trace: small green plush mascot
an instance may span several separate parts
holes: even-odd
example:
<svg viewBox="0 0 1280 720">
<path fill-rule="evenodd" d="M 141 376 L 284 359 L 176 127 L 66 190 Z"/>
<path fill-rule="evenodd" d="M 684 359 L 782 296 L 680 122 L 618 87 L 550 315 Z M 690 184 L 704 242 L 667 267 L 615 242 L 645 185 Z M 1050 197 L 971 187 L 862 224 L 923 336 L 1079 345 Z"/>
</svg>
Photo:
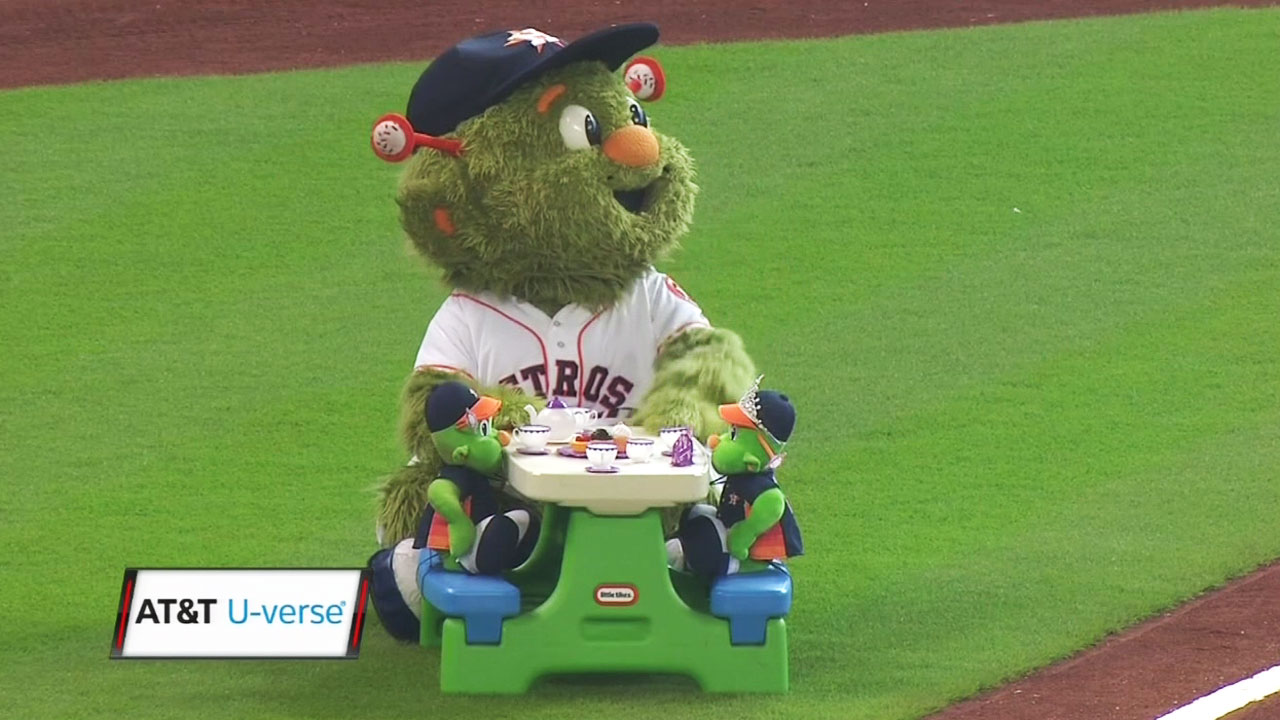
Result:
<svg viewBox="0 0 1280 720">
<path fill-rule="evenodd" d="M 783 462 L 785 445 L 794 428 L 796 412 L 788 397 L 776 391 L 758 389 L 759 377 L 754 385 L 737 403 L 720 406 L 720 415 L 732 425 L 729 433 L 711 437 L 712 467 L 725 478 L 718 507 L 702 504 L 690 508 L 683 519 L 676 537 L 667 543 L 669 562 L 673 568 L 707 576 L 731 574 L 762 569 L 767 564 L 803 554 L 802 536 L 792 510 L 774 476 L 774 471 Z"/>
<path fill-rule="evenodd" d="M 659 39 L 655 25 L 639 23 L 609 27 L 569 43 L 532 28 L 499 31 L 464 40 L 437 57 L 413 86 L 405 116 L 387 114 L 373 126 L 372 149 L 387 161 L 408 161 L 397 191 L 401 223 L 413 247 L 441 272 L 452 293 L 431 318 L 402 398 L 401 431 L 411 462 L 384 482 L 378 514 L 378 538 L 385 549 L 373 556 L 375 606 L 386 621 L 389 611 L 411 619 L 403 624 L 386 623 L 393 634 L 410 639 L 417 637 L 413 536 L 442 463 L 427 422 L 431 390 L 444 382 L 461 381 L 502 403 L 492 422 L 503 430 L 528 422 L 524 408 L 554 399 L 652 430 L 687 425 L 701 438 L 723 426 L 716 408 L 738 397 L 750 384 L 755 370 L 737 335 L 712 325 L 682 287 L 653 267 L 689 229 L 696 191 L 691 157 L 676 140 L 657 131 L 641 101 L 656 100 L 665 90 L 665 78 L 656 59 L 636 58 L 619 74 L 625 61 Z"/>
<path fill-rule="evenodd" d="M 448 569 L 462 569 L 470 573 L 492 575 L 514 568 L 530 556 L 538 534 L 538 518 L 526 509 L 517 508 L 502 512 L 489 480 L 500 470 L 503 459 L 502 447 L 510 443 L 510 435 L 493 427 L 492 420 L 502 404 L 492 397 L 480 397 L 463 382 L 449 381 L 435 386 L 428 395 L 426 419 L 434 445 L 443 463 L 428 491 L 428 505 L 413 546 L 417 551 L 425 547 L 444 554 L 444 566 Z"/>
</svg>

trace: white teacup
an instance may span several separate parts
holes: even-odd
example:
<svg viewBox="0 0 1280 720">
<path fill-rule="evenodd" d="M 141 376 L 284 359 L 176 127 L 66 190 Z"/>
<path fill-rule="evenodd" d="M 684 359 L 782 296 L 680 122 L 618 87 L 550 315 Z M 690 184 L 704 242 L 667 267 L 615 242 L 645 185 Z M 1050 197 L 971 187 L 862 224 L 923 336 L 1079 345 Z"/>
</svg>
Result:
<svg viewBox="0 0 1280 720">
<path fill-rule="evenodd" d="M 551 432 L 551 427 L 547 425 L 535 424 L 526 424 L 515 429 L 514 436 L 518 444 L 519 448 L 531 452 L 538 452 L 544 450 L 550 438 Z"/>
<path fill-rule="evenodd" d="M 586 451 L 587 459 L 596 470 L 604 470 L 609 468 L 617 457 L 618 451 L 616 443 L 609 441 L 594 441 L 588 443 Z"/>
<path fill-rule="evenodd" d="M 655 440 L 648 438 L 630 438 L 627 444 L 627 454 L 629 458 L 639 462 L 643 462 L 648 460 L 654 455 L 655 449 Z"/>
<path fill-rule="evenodd" d="M 600 417 L 599 412 L 590 408 L 580 407 L 569 407 L 565 408 L 574 418 L 576 429 L 580 431 L 588 426 Z"/>
<path fill-rule="evenodd" d="M 670 427 L 662 428 L 659 433 L 659 438 L 663 451 L 669 453 L 672 451 L 675 442 L 681 435 L 689 432 L 689 428 L 684 426 L 678 426 L 676 427 Z"/>
</svg>

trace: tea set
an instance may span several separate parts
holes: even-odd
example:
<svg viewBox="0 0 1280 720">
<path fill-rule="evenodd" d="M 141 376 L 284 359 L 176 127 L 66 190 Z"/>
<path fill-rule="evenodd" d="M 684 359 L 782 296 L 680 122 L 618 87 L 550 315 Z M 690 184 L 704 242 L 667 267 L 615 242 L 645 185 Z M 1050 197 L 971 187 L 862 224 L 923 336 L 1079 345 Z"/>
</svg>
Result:
<svg viewBox="0 0 1280 720">
<path fill-rule="evenodd" d="M 533 443 L 529 449 L 545 449 L 546 442 L 557 443 L 567 442 L 575 433 L 580 431 L 599 418 L 599 412 L 588 408 L 567 406 L 558 398 L 554 398 L 540 413 L 530 404 L 524 408 L 529 417 L 529 424 L 521 426 L 521 430 L 527 429 Z M 536 438 L 541 432 L 546 440 L 538 446 Z"/>
<path fill-rule="evenodd" d="M 626 459 L 634 463 L 649 462 L 659 450 L 663 455 L 670 456 L 677 440 L 691 431 L 686 427 L 663 428 L 657 438 L 636 437 L 627 425 L 619 423 L 610 428 L 597 428 L 588 440 L 586 430 L 601 418 L 599 412 L 588 408 L 567 406 L 559 398 L 555 398 L 540 412 L 530 405 L 525 407 L 530 422 L 514 428 L 515 451 L 527 455 L 545 455 L 550 453 L 548 445 L 561 445 L 557 452 L 563 456 L 588 460 L 586 472 L 597 474 L 617 473 L 620 469 L 613 463 L 617 460 Z"/>
</svg>

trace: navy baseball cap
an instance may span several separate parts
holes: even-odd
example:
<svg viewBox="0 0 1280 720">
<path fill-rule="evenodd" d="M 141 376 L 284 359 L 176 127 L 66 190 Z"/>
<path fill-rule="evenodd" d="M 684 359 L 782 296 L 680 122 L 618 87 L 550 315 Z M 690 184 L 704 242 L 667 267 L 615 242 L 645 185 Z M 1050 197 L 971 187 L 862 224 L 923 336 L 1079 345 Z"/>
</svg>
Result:
<svg viewBox="0 0 1280 720">
<path fill-rule="evenodd" d="M 760 408 L 758 413 L 761 426 L 777 440 L 784 443 L 788 441 L 794 429 L 796 414 L 794 407 L 786 395 L 776 391 L 764 390 L 758 393 Z"/>
<path fill-rule="evenodd" d="M 796 410 L 786 395 L 773 390 L 759 390 L 754 387 L 737 403 L 732 403 L 719 406 L 719 415 L 731 424 L 737 426 L 763 430 L 779 443 L 786 443 L 793 431 L 796 419 Z"/>
<path fill-rule="evenodd" d="M 501 406 L 501 402 L 495 398 L 479 395 L 467 385 L 458 381 L 448 381 L 440 384 L 433 388 L 428 395 L 426 402 L 425 418 L 430 432 L 437 432 L 458 424 L 469 411 L 479 420 L 487 419 L 497 413 Z"/>
<path fill-rule="evenodd" d="M 522 85 L 548 72 L 578 61 L 600 61 L 611 71 L 617 70 L 629 57 L 655 43 L 660 35 L 657 26 L 650 23 L 628 23 L 614 26 L 591 33 L 567 45 L 560 39 L 531 28 L 493 32 L 464 40 L 438 56 L 423 72 L 411 91 L 406 116 L 415 131 L 435 136 L 448 134 L 464 121 L 503 101 Z"/>
</svg>

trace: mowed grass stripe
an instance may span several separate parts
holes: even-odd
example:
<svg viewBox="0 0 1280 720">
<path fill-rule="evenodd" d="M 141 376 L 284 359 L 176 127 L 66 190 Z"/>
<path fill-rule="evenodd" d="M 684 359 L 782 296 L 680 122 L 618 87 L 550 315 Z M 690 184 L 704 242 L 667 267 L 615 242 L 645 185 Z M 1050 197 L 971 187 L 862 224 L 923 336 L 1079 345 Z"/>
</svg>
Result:
<svg viewBox="0 0 1280 720">
<path fill-rule="evenodd" d="M 810 555 L 794 564 L 799 588 L 791 624 L 793 693 L 784 699 L 691 696 L 689 683 L 660 678 L 546 683 L 531 698 L 484 701 L 491 715 L 558 718 L 626 710 L 630 716 L 908 718 L 1051 660 L 1280 553 L 1274 522 L 1280 462 L 1280 327 L 1276 109 L 1280 90 L 1268 74 L 1280 12 L 1223 10 L 805 42 L 662 48 L 673 94 L 650 109 L 656 125 L 682 139 L 698 157 L 703 195 L 687 247 L 666 264 L 717 323 L 740 331 L 770 381 L 794 395 L 803 417 L 783 479 L 805 529 Z M 399 383 L 443 290 L 405 253 L 392 200 L 396 170 L 374 160 L 364 140 L 372 117 L 399 106 L 420 67 L 405 64 L 233 78 L 163 79 L 0 93 L 0 139 L 8 149 L 0 185 L 16 202 L 0 204 L 0 377 L 0 539 L 11 551 L 0 571 L 0 614 L 15 667 L 0 675 L 0 692 L 20 717 L 173 716 L 345 717 L 353 705 L 380 716 L 470 712 L 480 701 L 437 694 L 435 654 L 395 645 L 373 628 L 359 663 L 107 663 L 105 649 L 124 565 L 353 565 L 369 552 L 375 478 L 401 461 L 393 430 Z M 47 139 L 52 119 L 76 142 Z"/>
</svg>

